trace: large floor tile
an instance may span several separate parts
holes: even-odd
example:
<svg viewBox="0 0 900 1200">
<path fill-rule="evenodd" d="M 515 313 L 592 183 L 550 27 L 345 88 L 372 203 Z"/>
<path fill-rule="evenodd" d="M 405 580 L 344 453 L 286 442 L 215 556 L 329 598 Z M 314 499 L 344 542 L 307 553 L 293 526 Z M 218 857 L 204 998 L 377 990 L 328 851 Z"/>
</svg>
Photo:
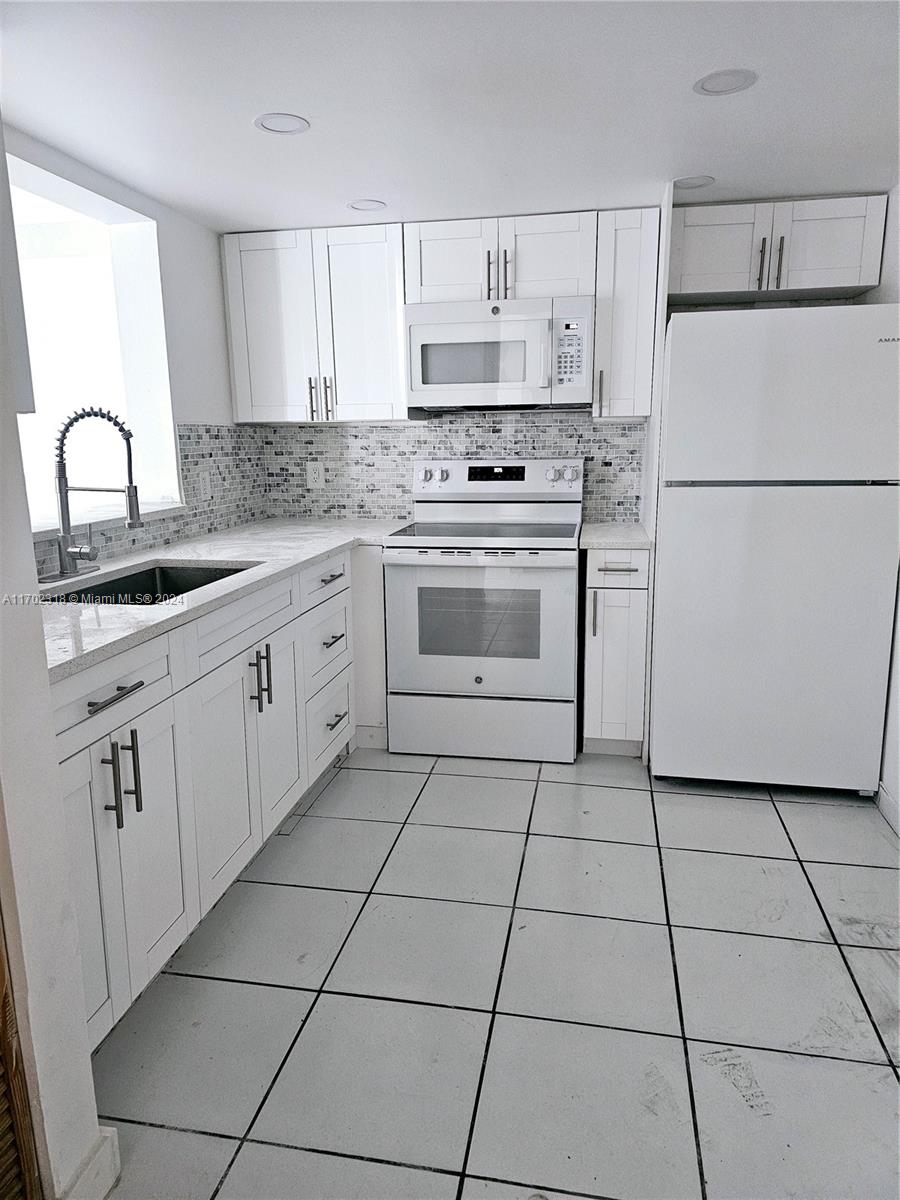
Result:
<svg viewBox="0 0 900 1200">
<path fill-rule="evenodd" d="M 871 1024 L 836 946 L 677 928 L 673 932 L 686 1035 L 693 1038 L 870 1061 L 885 1061 Z"/>
<path fill-rule="evenodd" d="M 311 1004 L 310 993 L 238 983 L 162 975 L 142 994 L 93 1057 L 98 1111 L 104 1117 L 140 1120 L 229 1135 L 243 1134 Z"/>
<path fill-rule="evenodd" d="M 410 772 L 379 770 L 342 770 L 310 808 L 310 815 L 330 817 L 339 817 L 400 822 L 405 820 L 428 776 Z"/>
<path fill-rule="evenodd" d="M 462 1164 L 489 1021 L 488 1015 L 378 1000 L 322 995 L 253 1128 L 253 1135 L 259 1139 L 457 1171 Z"/>
<path fill-rule="evenodd" d="M 139 1125 L 112 1123 L 117 1131 L 121 1168 L 120 1178 L 107 1200 L 185 1200 L 209 1200 L 238 1145 L 237 1141 Z"/>
<path fill-rule="evenodd" d="M 670 917 L 673 924 L 732 931 L 831 942 L 831 935 L 799 862 L 684 850 L 663 850 L 663 857 Z"/>
<path fill-rule="evenodd" d="M 524 832 L 527 828 L 535 786 L 531 781 L 502 778 L 482 778 L 435 774 L 430 777 L 409 818 L 411 823 L 466 827 Z"/>
<path fill-rule="evenodd" d="M 504 1183 L 467 1176 L 462 1190 L 462 1200 L 537 1200 L 537 1196 L 542 1200 L 570 1200 L 571 1194 L 563 1194 L 550 1191 L 538 1184 L 524 1185 Z"/>
<path fill-rule="evenodd" d="M 508 908 L 425 899 L 373 895 L 369 901 L 329 979 L 329 990 L 453 1005 L 490 1008 L 494 998 L 510 915 Z"/>
<path fill-rule="evenodd" d="M 397 824 L 312 817 L 306 816 L 288 837 L 273 837 L 241 875 L 243 880 L 366 891 L 370 888 L 387 856 L 400 828 Z"/>
<path fill-rule="evenodd" d="M 732 781 L 725 781 L 652 776 L 652 785 L 655 793 L 682 793 L 768 800 L 770 796 L 769 789 L 763 785 Z"/>
<path fill-rule="evenodd" d="M 891 1200 L 897 1196 L 897 1084 L 889 1068 L 732 1047 L 690 1044 L 691 1069 L 709 1200 Z"/>
<path fill-rule="evenodd" d="M 468 1166 L 471 1174 L 511 1180 L 535 1180 L 543 1187 L 609 1196 L 688 1200 L 700 1195 L 695 1145 L 682 1044 L 675 1038 L 500 1016 L 494 1026 Z"/>
<path fill-rule="evenodd" d="M 220 1200 L 319 1200 L 453 1200 L 458 1184 L 456 1176 L 429 1171 L 419 1171 L 343 1157 L 248 1142 L 242 1148 L 219 1193 Z"/>
<path fill-rule="evenodd" d="M 670 793 L 656 795 L 655 804 L 661 845 L 751 855 L 759 855 L 794 859 L 794 853 L 773 804 L 751 799 Z"/>
<path fill-rule="evenodd" d="M 518 898 L 521 907 L 657 922 L 666 921 L 657 850 L 648 846 L 533 836 L 529 840 Z"/>
<path fill-rule="evenodd" d="M 865 807 L 852 805 L 821 805 L 778 801 L 778 806 L 801 860 L 844 863 L 897 868 L 900 864 L 900 852 L 898 838 L 874 804 Z"/>
<path fill-rule="evenodd" d="M 591 917 L 521 910 L 515 914 L 498 1007 L 501 1011 L 679 1035 L 680 1031 L 668 931 L 664 926 Z"/>
<path fill-rule="evenodd" d="M 656 839 L 650 793 L 643 790 L 541 782 L 538 787 L 531 827 L 533 833 L 588 839 L 639 843 L 656 846 Z"/>
<path fill-rule="evenodd" d="M 900 1064 L 900 974 L 900 953 L 893 950 L 862 948 L 846 948 L 845 953 L 852 972 L 862 992 L 874 1020 L 894 1062 Z"/>
<path fill-rule="evenodd" d="M 536 780 L 540 763 L 534 762 L 495 759 L 453 757 L 440 757 L 433 773 L 439 774 L 488 777 L 527 780 Z"/>
<path fill-rule="evenodd" d="M 574 764 L 544 763 L 541 772 L 541 780 L 547 782 L 578 783 L 583 784 L 649 790 L 649 773 L 639 758 L 616 755 L 583 754 L 578 756 Z"/>
<path fill-rule="evenodd" d="M 364 901 L 363 895 L 238 881 L 230 888 L 171 961 L 172 969 L 188 973 L 316 989 L 323 981 Z"/>
<path fill-rule="evenodd" d="M 342 769 L 359 769 L 405 771 L 425 773 L 431 770 L 436 761 L 434 756 L 392 753 L 384 749 L 366 748 L 355 749 L 342 765 Z"/>
<path fill-rule="evenodd" d="M 900 949 L 900 893 L 900 874 L 890 869 L 811 863 L 806 866 L 814 889 L 833 927 L 837 939 L 841 944 Z"/>
<path fill-rule="evenodd" d="M 406 825 L 378 881 L 377 892 L 506 905 L 512 905 L 524 840 L 523 835 L 504 832 Z"/>
</svg>

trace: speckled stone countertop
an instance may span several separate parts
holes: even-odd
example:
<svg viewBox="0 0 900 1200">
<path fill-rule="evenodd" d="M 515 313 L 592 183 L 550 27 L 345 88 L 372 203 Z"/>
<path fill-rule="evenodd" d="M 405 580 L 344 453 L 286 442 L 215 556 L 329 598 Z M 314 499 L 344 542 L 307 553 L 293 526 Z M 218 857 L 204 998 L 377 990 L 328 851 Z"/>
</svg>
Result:
<svg viewBox="0 0 900 1200">
<path fill-rule="evenodd" d="M 297 569 L 359 544 L 381 545 L 385 536 L 409 522 L 398 520 L 306 520 L 272 519 L 114 559 L 78 580 L 77 587 L 98 583 L 140 567 L 188 561 L 204 565 L 237 566 L 252 564 L 250 568 L 159 605 L 50 603 L 41 606 L 51 684 L 195 619 L 231 601 L 259 589 Z M 57 594 L 74 585 L 55 583 L 40 587 L 42 593 Z"/>
<path fill-rule="evenodd" d="M 652 544 L 650 539 L 643 526 L 636 523 L 595 523 L 582 525 L 579 542 L 581 549 L 650 549 Z"/>
</svg>

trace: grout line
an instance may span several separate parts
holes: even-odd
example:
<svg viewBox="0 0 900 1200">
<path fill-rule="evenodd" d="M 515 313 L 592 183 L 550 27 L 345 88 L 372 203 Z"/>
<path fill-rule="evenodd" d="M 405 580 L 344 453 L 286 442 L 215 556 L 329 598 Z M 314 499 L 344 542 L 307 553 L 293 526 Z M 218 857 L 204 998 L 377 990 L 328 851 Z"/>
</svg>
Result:
<svg viewBox="0 0 900 1200">
<path fill-rule="evenodd" d="M 674 984 L 691 1113 L 701 1197 L 701 1200 L 706 1200 L 707 1192 L 703 1163 L 699 1126 L 685 1025 L 683 1007 L 669 906 L 662 849 L 659 838 L 659 829 L 654 794 L 651 788 L 651 802 L 657 842 L 657 851 L 661 885 L 669 942 Z"/>
<path fill-rule="evenodd" d="M 810 888 L 847 971 L 871 1025 L 886 1062 L 900 1082 L 900 1070 L 894 1062 L 861 988 L 851 967 L 842 945 L 838 942 L 831 922 L 806 867 L 804 861 L 800 859 L 794 842 L 783 816 L 778 807 L 778 803 L 773 804 Z"/>
<path fill-rule="evenodd" d="M 503 947 L 479 1076 L 476 1088 L 471 1117 L 459 1178 L 456 1200 L 462 1200 L 465 1178 L 472 1145 L 480 1100 L 486 1072 L 492 1036 L 496 1020 L 504 970 L 516 914 L 516 905 L 527 852 L 531 826 L 542 770 L 541 764 L 534 784 L 531 805 L 524 838 L 505 940 Z"/>
<path fill-rule="evenodd" d="M 461 1177 L 461 1187 L 468 1180 L 505 1184 L 505 1185 L 520 1188 L 530 1193 L 528 1200 L 547 1200 L 543 1193 L 553 1193 L 561 1196 L 572 1197 L 576 1200 L 614 1200 L 616 1199 L 604 1194 L 571 1191 L 565 1188 L 553 1187 L 542 1184 L 527 1183 L 477 1174 L 471 1174 Z"/>
<path fill-rule="evenodd" d="M 308 1146 L 301 1146 L 258 1138 L 246 1137 L 244 1141 L 254 1145 L 285 1149 L 325 1156 L 389 1166 L 447 1176 L 455 1178 L 458 1174 L 456 1169 L 438 1167 L 417 1163 L 411 1163 L 374 1156 L 363 1155 L 345 1151 Z"/>
<path fill-rule="evenodd" d="M 198 1129 L 142 1119 L 112 1116 L 98 1113 L 97 1118 L 99 1122 L 111 1122 L 115 1124 L 123 1124 L 174 1132 L 178 1132 L 236 1142 L 240 1141 L 240 1135 L 234 1134 L 224 1134 L 204 1129 Z"/>
</svg>

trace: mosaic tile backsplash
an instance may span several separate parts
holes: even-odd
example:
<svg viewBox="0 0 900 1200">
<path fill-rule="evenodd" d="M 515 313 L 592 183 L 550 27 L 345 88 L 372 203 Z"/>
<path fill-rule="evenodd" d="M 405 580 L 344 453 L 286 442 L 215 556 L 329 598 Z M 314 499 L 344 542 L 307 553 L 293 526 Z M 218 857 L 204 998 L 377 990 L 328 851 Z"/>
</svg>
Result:
<svg viewBox="0 0 900 1200">
<path fill-rule="evenodd" d="M 182 424 L 177 428 L 185 508 L 172 516 L 148 520 L 143 530 L 130 531 L 118 524 L 93 531 L 101 560 L 272 517 L 404 519 L 412 515 L 412 464 L 416 458 L 493 457 L 580 457 L 585 459 L 584 520 L 589 521 L 639 521 L 646 428 L 644 421 L 593 423 L 588 411 L 445 415 L 421 423 L 243 426 Z M 55 537 L 35 539 L 35 552 L 40 575 L 58 569 Z M 306 488 L 306 460 L 323 463 L 326 485 L 321 489 Z M 209 470 L 213 499 L 201 499 L 201 470 Z"/>
</svg>

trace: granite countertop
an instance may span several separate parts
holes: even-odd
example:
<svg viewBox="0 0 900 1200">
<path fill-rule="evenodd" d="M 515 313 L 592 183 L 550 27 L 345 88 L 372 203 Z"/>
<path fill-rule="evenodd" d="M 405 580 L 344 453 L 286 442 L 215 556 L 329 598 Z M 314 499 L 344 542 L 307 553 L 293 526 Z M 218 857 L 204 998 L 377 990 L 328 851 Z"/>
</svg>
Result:
<svg viewBox="0 0 900 1200">
<path fill-rule="evenodd" d="M 409 523 L 405 520 L 306 520 L 272 519 L 104 561 L 100 570 L 84 575 L 75 586 L 91 585 L 142 566 L 185 562 L 224 566 L 252 565 L 244 571 L 159 605 L 135 605 L 47 603 L 41 607 L 51 684 L 199 617 L 231 601 L 259 589 L 300 568 L 357 545 L 381 545 L 385 536 Z M 41 593 L 57 594 L 74 585 L 57 583 L 41 586 Z"/>
<path fill-rule="evenodd" d="M 651 549 L 652 543 L 643 525 L 635 523 L 605 523 L 583 524 L 578 545 L 583 549 Z"/>
</svg>

